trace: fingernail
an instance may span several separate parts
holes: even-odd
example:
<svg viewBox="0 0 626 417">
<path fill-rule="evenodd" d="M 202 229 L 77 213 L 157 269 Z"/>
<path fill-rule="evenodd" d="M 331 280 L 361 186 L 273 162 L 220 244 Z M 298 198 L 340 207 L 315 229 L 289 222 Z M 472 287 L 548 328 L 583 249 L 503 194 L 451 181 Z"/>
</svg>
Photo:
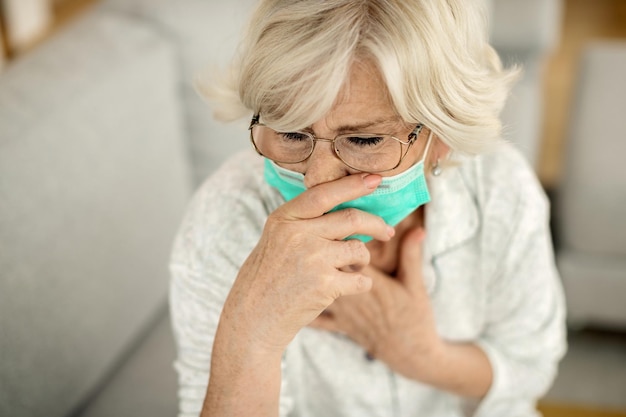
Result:
<svg viewBox="0 0 626 417">
<path fill-rule="evenodd" d="M 395 234 L 395 229 L 392 227 L 388 225 L 387 226 L 387 233 L 389 237 L 393 237 Z"/>
<path fill-rule="evenodd" d="M 364 182 L 367 188 L 371 189 L 375 189 L 379 184 L 382 179 L 380 176 L 376 175 L 366 175 L 363 179 Z"/>
</svg>

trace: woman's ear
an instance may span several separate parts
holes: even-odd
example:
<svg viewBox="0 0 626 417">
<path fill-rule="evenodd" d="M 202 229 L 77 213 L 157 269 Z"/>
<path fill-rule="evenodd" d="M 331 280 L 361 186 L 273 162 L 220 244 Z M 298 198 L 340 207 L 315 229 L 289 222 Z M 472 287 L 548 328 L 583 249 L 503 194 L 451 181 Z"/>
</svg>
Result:
<svg viewBox="0 0 626 417">
<path fill-rule="evenodd" d="M 437 163 L 438 160 L 441 161 L 447 158 L 450 151 L 450 147 L 435 134 L 434 135 L 433 142 L 431 151 L 429 159 L 431 163 L 431 166 Z"/>
<path fill-rule="evenodd" d="M 441 175 L 443 167 L 446 163 L 448 156 L 450 152 L 450 147 L 437 136 L 435 134 L 432 140 L 433 140 L 429 154 L 426 161 L 426 168 L 431 175 L 436 176 Z"/>
</svg>

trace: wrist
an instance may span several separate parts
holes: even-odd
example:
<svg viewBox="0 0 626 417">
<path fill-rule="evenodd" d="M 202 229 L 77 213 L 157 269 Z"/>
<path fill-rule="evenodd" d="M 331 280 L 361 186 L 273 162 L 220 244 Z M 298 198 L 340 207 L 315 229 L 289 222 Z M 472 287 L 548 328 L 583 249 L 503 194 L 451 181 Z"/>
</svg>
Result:
<svg viewBox="0 0 626 417">
<path fill-rule="evenodd" d="M 424 383 L 455 394 L 466 397 L 481 398 L 487 393 L 491 385 L 493 377 L 493 371 L 488 358 L 481 348 L 472 343 L 459 343 L 442 340 L 439 344 L 435 345 L 429 355 L 420 360 L 418 380 Z"/>
<path fill-rule="evenodd" d="M 449 346 L 447 342 L 441 339 L 437 339 L 437 341 L 431 344 L 428 350 L 424 351 L 417 355 L 413 355 L 410 368 L 411 372 L 411 378 L 432 386 L 439 386 L 439 381 L 441 378 L 441 370 L 446 366 Z"/>
<path fill-rule="evenodd" d="M 247 315 L 240 312 L 236 313 L 225 306 L 218 325 L 213 348 L 214 354 L 220 350 L 235 353 L 243 357 L 266 359 L 276 358 L 280 359 L 286 347 L 286 344 L 280 343 L 270 337 L 269 332 L 263 331 L 261 325 L 254 320 L 250 320 Z"/>
<path fill-rule="evenodd" d="M 221 320 L 213 345 L 209 383 L 204 403 L 202 416 L 226 415 L 239 416 L 249 415 L 270 416 L 277 415 L 280 391 L 282 351 L 267 347 L 254 340 L 247 331 L 241 328 L 226 326 Z"/>
</svg>

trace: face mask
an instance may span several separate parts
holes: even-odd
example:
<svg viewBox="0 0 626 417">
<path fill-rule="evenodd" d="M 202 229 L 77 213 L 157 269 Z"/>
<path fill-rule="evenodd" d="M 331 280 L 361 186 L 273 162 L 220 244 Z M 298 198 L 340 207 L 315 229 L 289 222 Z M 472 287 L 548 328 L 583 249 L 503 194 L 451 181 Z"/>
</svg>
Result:
<svg viewBox="0 0 626 417">
<path fill-rule="evenodd" d="M 382 182 L 375 191 L 368 195 L 341 204 L 333 208 L 331 212 L 349 208 L 355 208 L 379 216 L 390 226 L 394 227 L 415 210 L 430 201 L 430 195 L 427 187 L 424 170 L 424 160 L 428 152 L 431 142 L 432 132 L 430 133 L 422 159 L 406 171 L 394 176 L 382 178 Z M 264 175 L 267 183 L 278 190 L 287 202 L 306 190 L 304 183 L 304 175 L 281 167 L 269 159 L 265 159 L 265 166 Z M 365 242 L 372 240 L 371 236 L 359 235 L 354 235 L 349 238 L 355 238 Z"/>
</svg>

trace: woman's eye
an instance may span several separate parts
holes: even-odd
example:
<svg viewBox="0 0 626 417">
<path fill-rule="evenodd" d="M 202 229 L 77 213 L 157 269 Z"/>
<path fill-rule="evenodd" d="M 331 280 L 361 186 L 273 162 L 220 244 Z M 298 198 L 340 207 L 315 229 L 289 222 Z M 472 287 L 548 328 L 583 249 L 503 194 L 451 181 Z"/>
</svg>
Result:
<svg viewBox="0 0 626 417">
<path fill-rule="evenodd" d="M 308 136 L 306 134 L 298 132 L 280 132 L 279 134 L 283 139 L 293 141 L 304 141 L 308 140 Z"/>
<path fill-rule="evenodd" d="M 351 144 L 359 146 L 372 146 L 377 145 L 384 140 L 384 138 L 380 136 L 369 136 L 365 137 L 351 136 L 352 137 L 347 137 L 347 139 Z"/>
</svg>

